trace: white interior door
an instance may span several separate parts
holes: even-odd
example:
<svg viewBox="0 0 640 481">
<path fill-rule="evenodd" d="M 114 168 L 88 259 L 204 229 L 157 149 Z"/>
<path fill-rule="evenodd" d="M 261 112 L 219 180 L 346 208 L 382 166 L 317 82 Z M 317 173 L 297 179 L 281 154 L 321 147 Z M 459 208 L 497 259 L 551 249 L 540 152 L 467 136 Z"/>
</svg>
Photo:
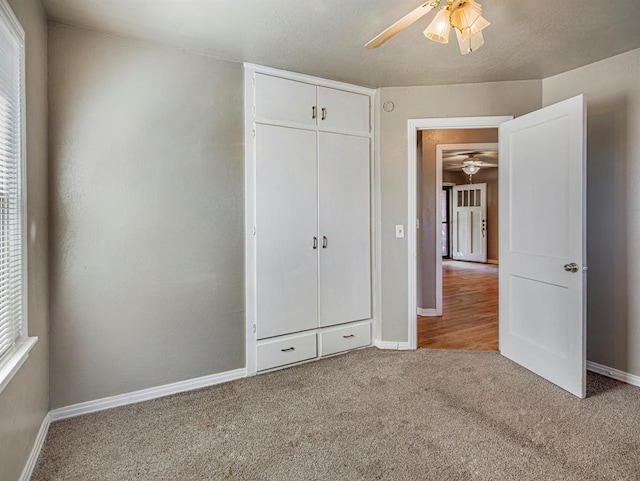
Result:
<svg viewBox="0 0 640 481">
<path fill-rule="evenodd" d="M 319 180 L 320 201 L 319 208 L 321 244 L 320 253 L 320 327 L 371 318 L 371 253 L 370 230 L 370 143 L 368 138 L 326 133 L 319 133 Z"/>
<path fill-rule="evenodd" d="M 581 398 L 585 397 L 585 283 L 584 260 L 585 250 L 585 110 L 582 95 L 501 124 L 500 130 L 500 290 L 500 350 L 503 355 Z"/>
<path fill-rule="evenodd" d="M 487 237 L 486 214 L 486 183 L 455 186 L 453 190 L 452 227 L 452 259 L 459 260 L 485 263 L 487 259 Z"/>
<path fill-rule="evenodd" d="M 257 124 L 256 129 L 256 232 L 257 239 L 256 264 L 257 312 L 257 338 L 261 339 L 316 328 L 318 324 L 317 312 L 318 308 L 317 287 L 319 243 L 317 237 L 317 148 L 316 133 L 311 131 Z"/>
</svg>

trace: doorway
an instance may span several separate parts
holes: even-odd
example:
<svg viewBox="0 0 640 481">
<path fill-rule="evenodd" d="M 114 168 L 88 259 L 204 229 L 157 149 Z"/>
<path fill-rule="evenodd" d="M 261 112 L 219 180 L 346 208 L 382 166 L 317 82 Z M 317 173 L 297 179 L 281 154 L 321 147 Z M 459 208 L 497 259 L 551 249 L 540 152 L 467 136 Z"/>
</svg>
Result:
<svg viewBox="0 0 640 481">
<path fill-rule="evenodd" d="M 435 208 L 435 222 L 429 226 L 426 213 L 435 200 L 427 196 L 418 207 L 418 216 L 422 217 L 425 232 L 435 228 L 441 239 L 435 246 L 437 285 L 432 287 L 426 282 L 418 283 L 418 290 L 424 285 L 435 290 L 437 308 L 435 312 L 419 307 L 417 312 L 418 334 L 418 347 L 444 349 L 498 350 L 498 147 L 496 129 L 469 129 L 464 130 L 423 131 L 421 146 L 423 154 L 418 162 L 429 162 L 432 155 L 426 150 L 435 151 L 435 168 L 440 173 L 434 189 L 441 194 Z M 418 243 L 418 249 L 424 251 L 418 257 L 418 263 L 429 257 L 424 250 L 426 242 Z M 428 261 L 424 267 L 418 264 L 418 276 L 427 275 Z M 485 142 L 448 144 L 452 140 L 491 141 Z M 428 292 L 418 293 L 417 299 L 429 299 Z M 418 178 L 418 182 L 429 182 L 428 178 Z"/>
<path fill-rule="evenodd" d="M 441 293 L 443 288 L 442 261 L 442 230 L 433 227 L 443 222 L 441 218 L 443 173 L 441 168 L 436 169 L 436 159 L 433 153 L 433 162 L 428 158 L 429 152 L 424 152 L 426 135 L 450 134 L 436 144 L 487 143 L 486 138 L 468 136 L 476 131 L 492 131 L 494 148 L 497 141 L 497 127 L 513 117 L 476 117 L 471 118 L 411 119 L 408 123 L 409 130 L 408 134 L 410 146 L 409 173 L 409 225 L 415 225 L 417 229 L 408 229 L 409 259 L 409 347 L 414 349 L 418 347 L 418 314 L 425 317 L 433 317 L 442 316 L 443 300 Z M 431 212 L 431 218 L 427 215 L 418 217 L 419 208 L 418 199 L 431 199 L 433 208 L 424 210 Z M 429 185 L 417 182 L 419 178 L 432 178 Z M 424 269 L 419 279 L 419 261 Z M 425 295 L 421 297 L 418 291 L 419 285 Z M 497 271 L 497 267 L 493 266 L 488 268 Z M 429 225 L 432 229 L 425 229 Z M 418 249 L 419 244 L 423 249 Z"/>
</svg>

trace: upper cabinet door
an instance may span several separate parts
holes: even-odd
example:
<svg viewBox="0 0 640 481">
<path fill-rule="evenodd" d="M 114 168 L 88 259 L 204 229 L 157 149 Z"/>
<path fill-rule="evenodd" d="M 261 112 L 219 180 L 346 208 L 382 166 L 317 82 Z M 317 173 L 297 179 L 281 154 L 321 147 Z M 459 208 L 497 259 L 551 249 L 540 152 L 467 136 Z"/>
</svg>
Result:
<svg viewBox="0 0 640 481">
<path fill-rule="evenodd" d="M 283 122 L 313 126 L 317 125 L 318 112 L 316 98 L 316 86 L 305 83 L 257 73 L 255 88 L 255 116 L 257 120 Z"/>
<path fill-rule="evenodd" d="M 357 134 L 369 134 L 370 130 L 370 97 L 366 95 L 349 92 L 330 88 L 318 87 L 318 125 L 320 129 L 325 130 Z"/>
</svg>

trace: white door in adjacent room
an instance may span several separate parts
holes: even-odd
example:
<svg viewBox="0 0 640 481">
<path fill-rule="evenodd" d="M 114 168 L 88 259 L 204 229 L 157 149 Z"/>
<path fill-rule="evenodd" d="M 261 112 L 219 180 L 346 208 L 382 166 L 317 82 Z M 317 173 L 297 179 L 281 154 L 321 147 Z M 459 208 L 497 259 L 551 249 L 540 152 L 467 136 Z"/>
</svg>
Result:
<svg viewBox="0 0 640 481">
<path fill-rule="evenodd" d="M 486 214 L 486 184 L 471 184 L 456 186 L 453 189 L 452 242 L 452 259 L 457 260 L 479 262 L 483 263 L 487 261 L 487 237 Z"/>
<path fill-rule="evenodd" d="M 579 397 L 584 398 L 586 389 L 585 298 L 585 110 L 583 96 L 579 96 L 504 123 L 500 127 L 500 303 L 500 350 L 503 355 Z"/>
</svg>

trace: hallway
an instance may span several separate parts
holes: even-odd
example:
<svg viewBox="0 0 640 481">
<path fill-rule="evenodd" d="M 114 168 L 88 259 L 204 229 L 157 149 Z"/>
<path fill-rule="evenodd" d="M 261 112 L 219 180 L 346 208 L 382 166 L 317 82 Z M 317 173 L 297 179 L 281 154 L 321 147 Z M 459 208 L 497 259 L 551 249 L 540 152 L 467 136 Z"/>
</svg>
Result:
<svg viewBox="0 0 640 481">
<path fill-rule="evenodd" d="M 418 316 L 418 347 L 440 349 L 487 350 L 498 350 L 498 265 L 454 261 L 443 259 L 443 317 L 428 317 Z"/>
</svg>

